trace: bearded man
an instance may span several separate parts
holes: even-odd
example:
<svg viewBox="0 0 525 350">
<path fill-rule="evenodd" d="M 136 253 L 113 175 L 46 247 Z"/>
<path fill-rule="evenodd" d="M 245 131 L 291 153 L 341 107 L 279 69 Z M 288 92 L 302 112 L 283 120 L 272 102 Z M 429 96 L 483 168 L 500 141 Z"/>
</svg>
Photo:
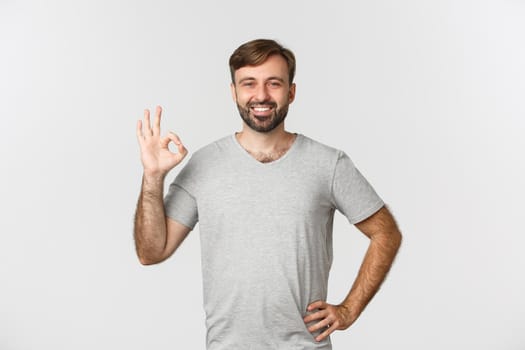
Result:
<svg viewBox="0 0 525 350">
<path fill-rule="evenodd" d="M 330 334 L 337 330 L 344 330 L 353 324 L 378 290 L 391 266 L 400 246 L 401 236 L 394 219 L 382 200 L 344 152 L 322 144 L 304 135 L 285 130 L 285 119 L 295 96 L 295 58 L 292 52 L 272 40 L 259 39 L 242 44 L 230 57 L 231 91 L 242 120 L 242 130 L 222 138 L 195 152 L 185 167 L 181 169 L 165 197 L 163 191 L 164 180 L 169 171 L 180 163 L 188 152 L 177 135 L 169 133 L 163 138 L 160 131 L 161 108 L 157 107 L 152 126 L 148 109 L 136 126 L 144 172 L 141 191 L 137 208 L 134 233 L 138 257 L 142 264 L 156 264 L 170 257 L 198 222 L 201 242 L 204 305 L 206 316 L 207 350 L 258 349 L 331 349 Z M 326 301 L 329 271 L 332 263 L 332 235 L 334 214 L 337 209 L 371 241 L 358 274 L 348 294 L 341 303 L 331 304 Z M 179 151 L 174 153 L 167 147 L 172 141 Z"/>
</svg>

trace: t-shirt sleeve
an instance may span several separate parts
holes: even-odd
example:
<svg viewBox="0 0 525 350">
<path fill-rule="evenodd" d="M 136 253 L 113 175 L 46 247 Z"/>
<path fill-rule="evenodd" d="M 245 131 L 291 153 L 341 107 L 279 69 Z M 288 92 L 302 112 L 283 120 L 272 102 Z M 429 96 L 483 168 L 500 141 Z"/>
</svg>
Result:
<svg viewBox="0 0 525 350">
<path fill-rule="evenodd" d="M 379 210 L 384 204 L 383 200 L 377 194 L 374 189 L 355 166 L 351 160 L 344 152 L 340 152 L 335 168 L 332 183 L 332 198 L 335 208 L 345 215 L 351 224 L 355 224 L 367 218 Z"/>
<path fill-rule="evenodd" d="M 192 229 L 193 229 L 198 221 L 198 211 L 197 202 L 191 191 L 192 167 L 189 162 L 181 171 L 170 186 L 167 194 L 164 199 L 165 212 L 166 216 Z"/>
</svg>

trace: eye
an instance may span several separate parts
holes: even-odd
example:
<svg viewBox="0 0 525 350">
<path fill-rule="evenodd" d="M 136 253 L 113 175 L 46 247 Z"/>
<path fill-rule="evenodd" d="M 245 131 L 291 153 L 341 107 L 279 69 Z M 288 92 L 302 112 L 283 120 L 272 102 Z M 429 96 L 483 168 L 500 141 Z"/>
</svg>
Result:
<svg viewBox="0 0 525 350">
<path fill-rule="evenodd" d="M 268 84 L 269 86 L 273 88 L 277 88 L 282 86 L 281 82 L 277 81 L 270 81 Z"/>
<path fill-rule="evenodd" d="M 242 82 L 241 85 L 243 87 L 250 88 L 255 86 L 255 83 L 252 81 L 244 81 L 246 82 Z"/>
</svg>

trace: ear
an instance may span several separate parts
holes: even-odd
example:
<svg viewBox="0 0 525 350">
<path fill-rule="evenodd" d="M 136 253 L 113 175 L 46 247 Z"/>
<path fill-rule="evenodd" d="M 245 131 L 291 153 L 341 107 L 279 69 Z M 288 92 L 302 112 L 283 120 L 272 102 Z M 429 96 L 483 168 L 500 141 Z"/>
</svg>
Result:
<svg viewBox="0 0 525 350">
<path fill-rule="evenodd" d="M 289 103 L 291 103 L 293 102 L 295 98 L 296 88 L 296 84 L 294 83 L 292 83 L 289 89 Z"/>
<path fill-rule="evenodd" d="M 232 98 L 235 103 L 237 102 L 237 96 L 235 88 L 235 84 L 232 82 L 230 85 L 231 95 L 232 93 Z"/>
</svg>

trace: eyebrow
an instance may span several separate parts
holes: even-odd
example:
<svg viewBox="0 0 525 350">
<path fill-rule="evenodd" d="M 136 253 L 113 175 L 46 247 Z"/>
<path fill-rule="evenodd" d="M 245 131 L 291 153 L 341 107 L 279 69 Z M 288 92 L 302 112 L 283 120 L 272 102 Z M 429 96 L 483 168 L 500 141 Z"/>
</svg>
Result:
<svg viewBox="0 0 525 350">
<path fill-rule="evenodd" d="M 245 77 L 238 81 L 238 83 L 240 83 L 250 80 L 255 80 L 255 78 L 251 77 Z"/>
<path fill-rule="evenodd" d="M 282 83 L 286 82 L 284 81 L 285 80 L 279 77 L 271 77 L 267 79 L 267 81 L 270 80 L 276 80 Z"/>
<path fill-rule="evenodd" d="M 279 82 L 283 83 L 285 82 L 283 78 L 273 76 L 268 78 L 267 77 L 266 81 L 275 80 L 279 81 Z M 257 80 L 253 77 L 246 77 L 239 80 L 238 84 L 243 82 L 253 80 Z"/>
</svg>

